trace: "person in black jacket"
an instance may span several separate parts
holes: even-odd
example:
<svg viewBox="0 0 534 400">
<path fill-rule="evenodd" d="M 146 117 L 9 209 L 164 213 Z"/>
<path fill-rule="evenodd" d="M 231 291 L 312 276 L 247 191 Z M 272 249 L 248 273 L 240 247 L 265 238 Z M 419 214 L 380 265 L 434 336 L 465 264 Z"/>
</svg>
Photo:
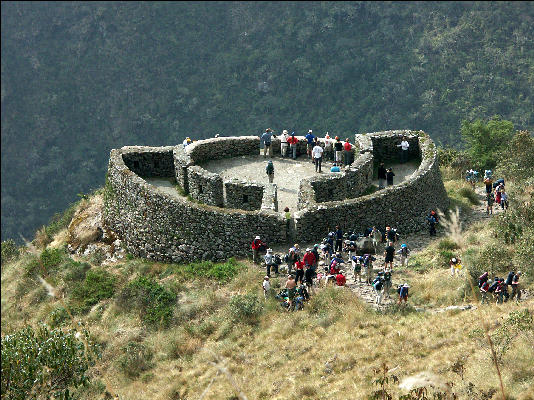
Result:
<svg viewBox="0 0 534 400">
<path fill-rule="evenodd" d="M 379 189 L 383 189 L 385 187 L 386 175 L 386 168 L 384 167 L 384 163 L 380 163 L 379 167 L 378 168 L 378 175 Z"/>
<path fill-rule="evenodd" d="M 393 168 L 389 168 L 388 170 L 387 168 L 386 177 L 387 185 L 390 186 L 394 185 L 393 184 L 393 178 L 395 175 L 392 169 Z"/>
</svg>

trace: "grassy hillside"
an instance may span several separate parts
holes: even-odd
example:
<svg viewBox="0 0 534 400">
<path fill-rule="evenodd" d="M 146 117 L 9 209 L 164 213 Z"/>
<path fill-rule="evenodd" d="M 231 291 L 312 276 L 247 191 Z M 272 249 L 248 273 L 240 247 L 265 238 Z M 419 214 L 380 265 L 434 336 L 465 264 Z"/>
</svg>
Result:
<svg viewBox="0 0 534 400">
<path fill-rule="evenodd" d="M 520 233 L 514 244 L 500 238 L 506 228 L 519 220 L 525 232 L 531 232 L 533 220 L 524 212 L 532 200 L 534 185 L 508 184 L 512 200 L 510 211 L 473 224 L 458 235 L 447 235 L 444 230 L 424 249 L 414 254 L 408 267 L 396 269 L 393 278 L 394 284 L 409 281 L 411 294 L 407 308 L 392 307 L 380 313 L 366 306 L 353 291 L 343 288 L 323 288 L 317 292 L 300 312 L 286 313 L 273 298 L 264 302 L 261 287 L 264 271 L 246 260 L 230 260 L 224 264 L 201 263 L 185 265 L 166 264 L 128 257 L 121 261 L 108 264 L 95 254 L 73 256 L 64 251 L 70 234 L 64 230 L 58 231 L 45 249 L 36 243 L 19 255 L 2 246 L 3 260 L 12 257 L 12 261 L 2 263 L 2 337 L 41 322 L 61 330 L 84 327 L 100 350 L 100 356 L 89 370 L 90 383 L 72 392 L 79 399 L 101 399 L 116 395 L 123 399 L 350 399 L 383 398 L 376 392 L 384 389 L 396 399 L 413 388 L 425 386 L 430 394 L 440 392 L 443 399 L 456 395 L 458 399 L 501 399 L 498 365 L 507 399 L 532 400 L 534 347 L 534 298 L 527 292 L 534 293 L 534 271 L 531 261 L 532 241 Z M 494 275 L 504 276 L 510 268 L 523 269 L 522 285 L 527 290 L 521 303 L 511 302 L 480 306 L 468 279 L 487 266 Z M 476 198 L 451 171 L 443 170 L 449 192 L 463 208 L 464 223 L 474 211 Z M 461 255 L 467 270 L 461 277 L 451 278 L 447 263 L 451 254 Z M 443 306 L 477 304 L 477 309 L 444 311 Z M 375 381 L 383 377 L 384 364 L 390 369 L 384 374 L 389 380 L 383 389 Z M 94 198 L 81 201 L 78 207 L 89 210 Z M 283 278 L 272 278 L 275 290 L 284 284 Z M 42 275 L 54 289 L 48 289 L 37 279 Z M 493 357 L 488 336 L 496 352 Z M 403 389 L 393 379 L 393 375 L 401 382 Z M 418 307 L 426 308 L 427 312 L 416 311 Z"/>
<path fill-rule="evenodd" d="M 219 133 L 225 135 L 258 133 L 266 128 L 340 133 L 344 138 L 352 133 L 390 129 L 424 129 L 436 140 L 457 145 L 460 122 L 499 114 L 522 130 L 534 126 L 533 102 L 534 36 L 534 7 L 528 2 L 183 2 L 3 2 L 1 12 L 1 49 L 2 239 L 28 236 L 84 193 L 103 185 L 109 149 L 129 145 L 174 145 L 186 137 L 205 138 Z"/>
</svg>

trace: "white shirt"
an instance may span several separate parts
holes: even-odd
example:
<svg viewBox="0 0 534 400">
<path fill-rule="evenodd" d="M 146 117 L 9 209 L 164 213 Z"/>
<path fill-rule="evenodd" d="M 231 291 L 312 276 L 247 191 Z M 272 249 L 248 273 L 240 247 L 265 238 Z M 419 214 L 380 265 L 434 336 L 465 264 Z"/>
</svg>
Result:
<svg viewBox="0 0 534 400">
<path fill-rule="evenodd" d="M 314 158 L 320 158 L 322 157 L 323 149 L 321 146 L 317 145 L 312 149 L 312 154 Z"/>
<path fill-rule="evenodd" d="M 324 141 L 325 145 L 325 148 L 330 148 L 332 145 L 332 139 L 330 138 L 326 138 L 326 136 Z"/>
<path fill-rule="evenodd" d="M 403 150 L 408 150 L 409 146 L 409 145 L 408 141 L 402 141 L 400 145 L 400 146 L 402 149 Z"/>
<path fill-rule="evenodd" d="M 271 286 L 269 281 L 268 280 L 264 280 L 263 283 L 263 287 L 264 291 L 269 291 Z"/>
<path fill-rule="evenodd" d="M 287 143 L 287 140 L 289 136 L 287 133 L 283 133 L 281 136 L 281 143 Z"/>
</svg>

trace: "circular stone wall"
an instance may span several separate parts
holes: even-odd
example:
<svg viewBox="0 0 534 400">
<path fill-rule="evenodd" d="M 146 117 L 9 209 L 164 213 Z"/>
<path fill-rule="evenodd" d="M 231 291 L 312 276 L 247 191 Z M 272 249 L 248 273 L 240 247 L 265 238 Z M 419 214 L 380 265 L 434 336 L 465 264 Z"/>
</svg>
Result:
<svg viewBox="0 0 534 400">
<path fill-rule="evenodd" d="M 105 190 L 105 220 L 108 226 L 120 236 L 131 254 L 163 261 L 181 262 L 202 259 L 222 260 L 229 257 L 250 255 L 250 242 L 258 234 L 270 244 L 291 242 L 296 239 L 300 241 L 317 241 L 336 225 L 361 232 L 373 225 L 383 227 L 387 224 L 397 227 L 402 233 L 426 228 L 425 217 L 431 209 L 447 209 L 448 201 L 439 170 L 435 146 L 427 135 L 419 131 L 388 131 L 355 136 L 360 150 L 351 171 L 346 171 L 330 182 L 319 176 L 302 181 L 299 190 L 299 210 L 294 215 L 293 224 L 276 211 L 277 198 L 276 185 L 247 188 L 243 182 L 223 182 L 221 177 L 196 165 L 211 159 L 254 154 L 259 152 L 259 139 L 255 137 L 240 137 L 209 139 L 197 142 L 185 149 L 181 146 L 156 148 L 144 147 L 128 147 L 111 151 Z M 358 197 L 372 179 L 372 166 L 375 158 L 384 159 L 392 158 L 399 151 L 396 146 L 403 134 L 408 136 L 413 153 L 421 159 L 420 167 L 406 181 L 366 196 Z M 258 190 L 262 191 L 261 207 L 253 211 L 224 208 L 223 188 L 248 190 L 258 196 Z M 158 177 L 174 179 L 184 193 L 174 196 L 146 182 L 143 178 Z M 325 201 L 321 191 L 335 188 L 343 193 L 338 201 Z M 299 146 L 305 149 L 305 143 L 301 137 Z M 235 192 L 238 199 L 245 192 Z M 273 142 L 275 151 L 280 146 Z"/>
</svg>

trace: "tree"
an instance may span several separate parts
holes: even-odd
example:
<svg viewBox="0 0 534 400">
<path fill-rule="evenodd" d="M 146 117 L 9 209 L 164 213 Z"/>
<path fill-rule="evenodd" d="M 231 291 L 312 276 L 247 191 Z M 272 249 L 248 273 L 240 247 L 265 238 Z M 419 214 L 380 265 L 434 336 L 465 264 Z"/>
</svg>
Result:
<svg viewBox="0 0 534 400">
<path fill-rule="evenodd" d="M 496 165 L 501 153 L 514 135 L 514 127 L 512 122 L 503 120 L 498 116 L 493 116 L 487 123 L 479 119 L 473 122 L 463 121 L 461 127 L 461 135 L 466 147 L 467 152 L 477 168 L 484 169 L 493 169 Z"/>
</svg>

